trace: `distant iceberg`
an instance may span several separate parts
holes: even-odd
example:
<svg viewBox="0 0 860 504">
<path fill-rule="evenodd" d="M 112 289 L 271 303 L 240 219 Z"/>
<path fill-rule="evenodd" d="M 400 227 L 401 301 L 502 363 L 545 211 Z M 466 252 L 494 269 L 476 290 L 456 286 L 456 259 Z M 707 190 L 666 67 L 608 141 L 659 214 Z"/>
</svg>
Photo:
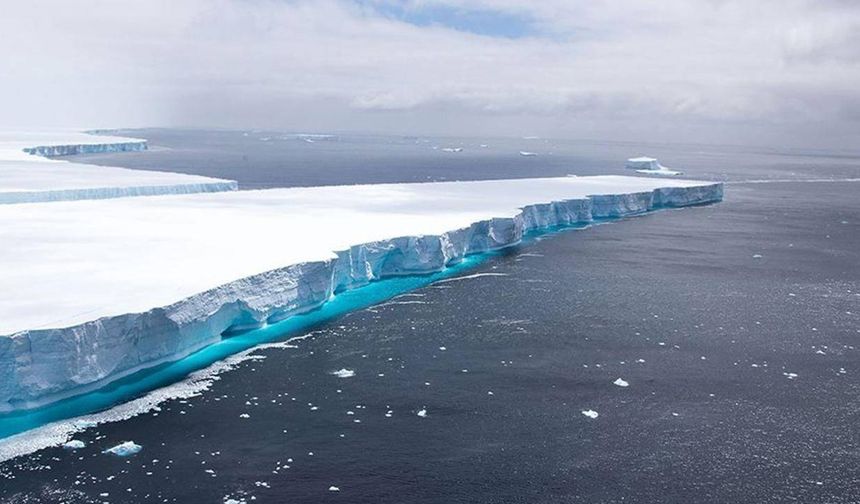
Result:
<svg viewBox="0 0 860 504">
<path fill-rule="evenodd" d="M 639 173 L 648 174 L 667 176 L 674 176 L 681 175 L 683 172 L 673 170 L 660 164 L 656 158 L 646 157 L 642 156 L 628 159 L 625 166 L 628 169 L 634 170 Z"/>
<path fill-rule="evenodd" d="M 528 157 L 534 157 L 538 155 L 537 153 L 528 151 L 519 151 L 519 153 L 521 156 Z"/>
</svg>

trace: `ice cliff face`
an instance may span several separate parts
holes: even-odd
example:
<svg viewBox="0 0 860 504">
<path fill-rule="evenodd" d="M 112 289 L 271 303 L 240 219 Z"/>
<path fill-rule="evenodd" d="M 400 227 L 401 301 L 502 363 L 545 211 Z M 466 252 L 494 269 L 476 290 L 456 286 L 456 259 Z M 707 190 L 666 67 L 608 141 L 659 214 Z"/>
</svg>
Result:
<svg viewBox="0 0 860 504">
<path fill-rule="evenodd" d="M 333 259 L 292 265 L 244 278 L 192 296 L 173 304 L 143 312 L 103 318 L 68 328 L 24 331 L 0 339 L 0 411 L 29 408 L 92 389 L 130 373 L 162 362 L 181 358 L 220 339 L 222 335 L 280 321 L 294 315 L 319 307 L 339 291 L 361 287 L 372 281 L 390 276 L 436 272 L 462 260 L 465 256 L 515 244 L 528 232 L 559 226 L 592 222 L 596 219 L 624 217 L 656 209 L 705 204 L 720 201 L 723 195 L 722 183 L 686 187 L 672 187 L 637 193 L 604 195 L 525 206 L 515 217 L 483 220 L 439 235 L 407 236 L 357 245 L 336 253 Z"/>
<path fill-rule="evenodd" d="M 147 142 L 144 140 L 132 140 L 124 142 L 53 145 L 42 145 L 24 148 L 23 151 L 29 154 L 37 155 L 47 157 L 52 157 L 96 153 L 142 151 L 147 149 Z"/>
<path fill-rule="evenodd" d="M 124 197 L 187 194 L 232 191 L 239 190 L 237 181 L 221 180 L 215 180 L 210 182 L 172 184 L 164 185 L 151 185 L 81 188 L 29 191 L 0 192 L 0 204 L 41 203 L 63 201 L 107 199 Z"/>
</svg>

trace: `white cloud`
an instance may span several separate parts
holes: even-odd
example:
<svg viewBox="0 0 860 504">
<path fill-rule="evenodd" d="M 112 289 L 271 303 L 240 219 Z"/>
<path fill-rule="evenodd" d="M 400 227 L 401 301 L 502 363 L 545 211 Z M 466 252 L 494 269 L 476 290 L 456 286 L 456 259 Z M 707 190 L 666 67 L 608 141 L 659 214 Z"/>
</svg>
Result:
<svg viewBox="0 0 860 504">
<path fill-rule="evenodd" d="M 860 101 L 860 52 L 856 48 L 860 9 L 847 1 L 761 0 L 631 0 L 627 2 L 491 0 L 424 0 L 411 2 L 406 8 L 442 7 L 503 12 L 531 23 L 536 36 L 512 39 L 481 36 L 436 25 L 415 26 L 381 14 L 393 0 L 378 0 L 360 5 L 349 1 L 225 0 L 80 1 L 34 0 L 6 6 L 0 20 L 0 119 L 5 125 L 170 125 L 300 127 L 324 129 L 386 129 L 390 131 L 513 134 L 534 131 L 563 135 L 618 134 L 645 140 L 658 135 L 682 138 L 694 130 L 717 141 L 733 141 L 727 130 L 746 138 L 752 130 L 764 141 L 810 140 L 809 131 L 827 131 L 827 138 L 811 137 L 811 141 L 844 142 L 859 131 L 857 112 Z"/>
</svg>

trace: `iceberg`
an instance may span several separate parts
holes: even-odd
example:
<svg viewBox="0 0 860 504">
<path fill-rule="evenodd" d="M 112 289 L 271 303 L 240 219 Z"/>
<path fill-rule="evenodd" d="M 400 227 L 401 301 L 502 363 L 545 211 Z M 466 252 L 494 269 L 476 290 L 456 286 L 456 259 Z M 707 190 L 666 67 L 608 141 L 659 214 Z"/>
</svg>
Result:
<svg viewBox="0 0 860 504">
<path fill-rule="evenodd" d="M 77 154 L 115 152 L 139 151 L 147 149 L 147 140 L 112 136 L 101 136 L 72 132 L 34 133 L 0 133 L 0 205 L 5 204 L 117 198 L 121 197 L 208 192 L 233 191 L 238 189 L 236 181 L 167 172 L 148 171 L 90 165 L 70 162 L 53 158 Z"/>
<path fill-rule="evenodd" d="M 0 411 L 31 408 L 91 390 L 135 371 L 181 358 L 240 330 L 265 326 L 317 308 L 343 290 L 358 288 L 383 277 L 438 272 L 470 255 L 517 244 L 527 232 L 640 214 L 654 209 L 706 204 L 722 200 L 722 183 L 612 176 L 601 176 L 274 189 L 0 206 L 0 276 L 5 282 L 0 294 Z"/>
<path fill-rule="evenodd" d="M 137 444 L 132 441 L 126 441 L 104 451 L 103 453 L 116 455 L 121 457 L 125 457 L 136 454 L 142 450 L 142 446 Z"/>
<path fill-rule="evenodd" d="M 656 158 L 646 157 L 642 156 L 628 159 L 625 166 L 628 169 L 634 170 L 639 173 L 656 175 L 671 176 L 681 175 L 683 172 L 673 170 L 664 166 L 662 166 Z"/>
<path fill-rule="evenodd" d="M 92 166 L 44 158 L 72 153 L 143 149 L 145 140 L 55 133 L 0 137 L 0 204 L 0 222 L 0 274 L 4 288 L 0 290 L 0 412 L 28 409 L 92 390 L 136 371 L 181 358 L 233 334 L 277 322 L 317 308 L 342 291 L 358 288 L 388 276 L 437 273 L 469 256 L 517 244 L 527 232 L 640 214 L 655 209 L 714 203 L 723 199 L 722 183 L 612 176 L 342 186 L 236 191 L 236 182 L 187 175 Z"/>
<path fill-rule="evenodd" d="M 81 449 L 85 447 L 85 443 L 83 441 L 79 440 L 70 440 L 62 445 L 63 448 L 69 450 L 74 450 Z"/>
</svg>

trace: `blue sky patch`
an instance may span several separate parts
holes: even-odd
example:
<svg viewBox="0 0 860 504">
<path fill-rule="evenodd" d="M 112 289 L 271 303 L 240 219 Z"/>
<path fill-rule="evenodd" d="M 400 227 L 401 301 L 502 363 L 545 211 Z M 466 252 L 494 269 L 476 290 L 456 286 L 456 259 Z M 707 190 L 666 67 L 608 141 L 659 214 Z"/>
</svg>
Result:
<svg viewBox="0 0 860 504">
<path fill-rule="evenodd" d="M 513 39 L 536 35 L 533 20 L 529 16 L 494 10 L 482 9 L 470 9 L 441 5 L 417 5 L 399 2 L 371 3 L 361 0 L 357 0 L 360 4 L 372 8 L 384 16 L 417 26 L 438 26 L 484 36 L 507 38 Z"/>
</svg>

